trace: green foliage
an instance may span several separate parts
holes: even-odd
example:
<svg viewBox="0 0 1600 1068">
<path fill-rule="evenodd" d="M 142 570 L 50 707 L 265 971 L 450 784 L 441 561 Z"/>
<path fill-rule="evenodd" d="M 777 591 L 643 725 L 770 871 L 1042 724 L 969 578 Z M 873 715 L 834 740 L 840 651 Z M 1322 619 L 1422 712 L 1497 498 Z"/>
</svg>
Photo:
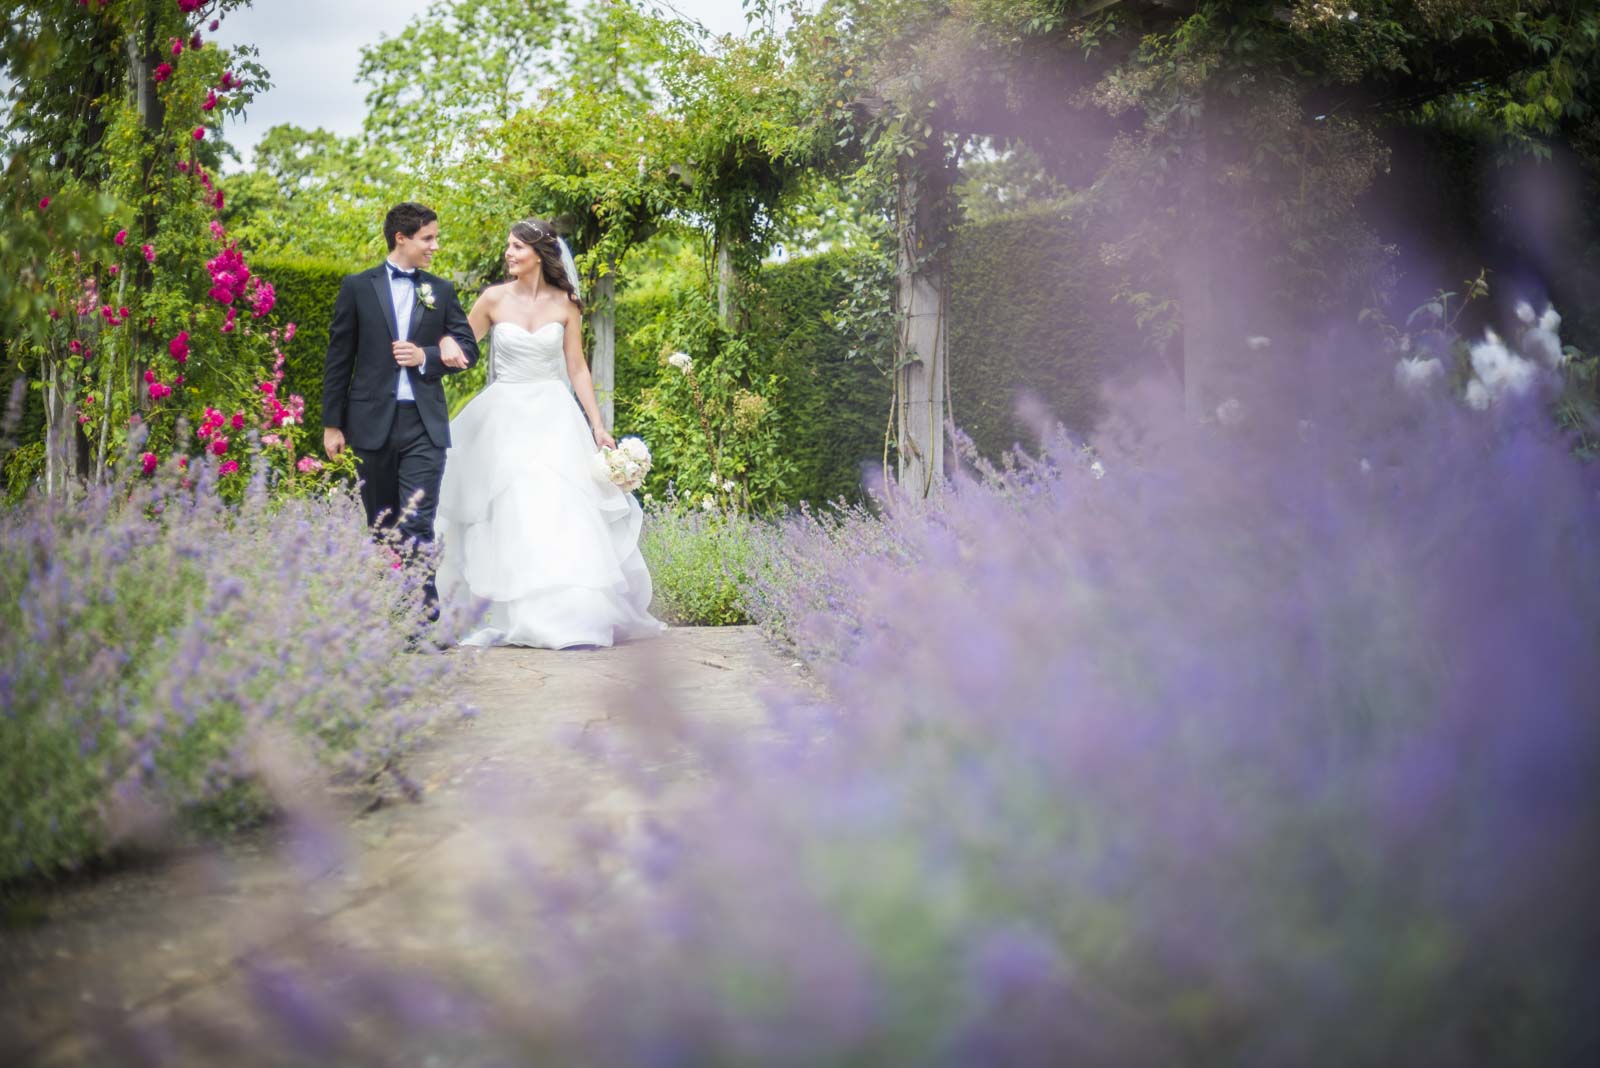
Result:
<svg viewBox="0 0 1600 1068">
<path fill-rule="evenodd" d="M 702 626 L 738 625 L 750 622 L 739 591 L 752 578 L 761 543 L 755 535 L 760 521 L 736 512 L 707 511 L 684 504 L 664 504 L 649 503 L 639 545 L 655 585 L 651 613 L 673 625 Z"/>
<path fill-rule="evenodd" d="M 295 336 L 280 346 L 286 356 L 283 391 L 303 396 L 305 403 L 303 425 L 320 434 L 321 420 L 322 372 L 334 305 L 343 275 L 361 268 L 324 259 L 302 256 L 298 257 L 262 258 L 259 263 L 260 270 L 274 281 L 277 298 L 275 313 L 280 322 L 296 324 Z"/>
</svg>

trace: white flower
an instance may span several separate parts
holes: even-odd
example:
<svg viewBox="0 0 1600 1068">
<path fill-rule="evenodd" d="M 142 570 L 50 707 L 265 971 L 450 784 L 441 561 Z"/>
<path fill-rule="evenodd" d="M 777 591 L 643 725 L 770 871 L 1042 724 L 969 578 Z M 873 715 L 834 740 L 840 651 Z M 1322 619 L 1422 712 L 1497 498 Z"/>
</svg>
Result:
<svg viewBox="0 0 1600 1068">
<path fill-rule="evenodd" d="M 629 436 L 622 439 L 618 444 L 618 450 L 635 462 L 648 467 L 652 461 L 651 454 L 642 439 L 636 436 Z"/>
<path fill-rule="evenodd" d="M 687 374 L 693 369 L 693 359 L 687 353 L 679 352 L 675 352 L 668 357 L 668 364 Z"/>
<path fill-rule="evenodd" d="M 1531 324 L 1529 329 L 1524 333 L 1521 347 L 1528 356 L 1543 362 L 1547 366 L 1557 370 L 1567 361 L 1567 355 L 1563 349 L 1557 331 L 1562 319 L 1552 306 L 1547 305 L 1545 312 L 1535 320 L 1530 307 L 1524 321 Z M 1521 318 L 1523 305 L 1519 305 L 1518 312 Z"/>
<path fill-rule="evenodd" d="M 1218 422 L 1226 426 L 1232 426 L 1237 425 L 1245 419 L 1245 408 L 1242 402 L 1235 398 L 1228 398 L 1219 405 L 1216 410 L 1216 415 Z"/>
<path fill-rule="evenodd" d="M 1468 403 L 1481 410 L 1490 401 L 1502 395 L 1524 393 L 1533 385 L 1537 370 L 1536 365 L 1510 351 L 1491 329 L 1485 332 L 1485 340 L 1472 346 L 1470 350 L 1472 364 L 1477 380 L 1481 382 L 1484 395 L 1480 400 L 1475 400 L 1469 387 Z"/>
<path fill-rule="evenodd" d="M 1515 314 L 1522 322 L 1529 325 L 1533 325 L 1536 320 L 1536 316 L 1530 303 L 1526 301 L 1519 301 L 1515 308 Z"/>
<path fill-rule="evenodd" d="M 1395 364 L 1395 376 L 1397 384 L 1404 389 L 1419 390 L 1427 387 L 1432 381 L 1443 377 L 1444 369 L 1441 360 L 1437 358 L 1422 359 L 1408 356 Z"/>
<path fill-rule="evenodd" d="M 702 509 L 708 512 L 713 512 L 716 508 L 716 502 L 712 495 L 708 494 L 704 496 L 701 505 Z"/>
<path fill-rule="evenodd" d="M 723 492 L 731 494 L 738 488 L 735 482 L 731 480 L 724 480 L 722 487 Z"/>
<path fill-rule="evenodd" d="M 1089 470 L 1093 478 L 1097 480 L 1101 479 L 1106 475 L 1106 470 L 1103 465 L 1099 460 L 1095 460 L 1090 465 Z"/>
<path fill-rule="evenodd" d="M 1474 379 L 1468 384 L 1465 396 L 1466 403 L 1475 410 L 1485 410 L 1488 406 L 1491 398 L 1489 393 L 1481 381 Z"/>
<path fill-rule="evenodd" d="M 435 307 L 435 299 L 433 290 L 430 283 L 423 282 L 416 287 L 416 295 L 418 300 L 427 308 L 431 310 Z"/>
<path fill-rule="evenodd" d="M 1370 474 L 1372 470 L 1372 466 L 1370 462 L 1367 458 L 1363 457 L 1359 462 L 1359 469 L 1364 474 Z"/>
<path fill-rule="evenodd" d="M 296 425 L 297 421 L 295 417 L 291 415 L 284 415 L 282 419 L 281 425 L 288 426 Z"/>
<path fill-rule="evenodd" d="M 1271 343 L 1271 339 L 1264 336 L 1251 336 L 1246 339 L 1246 344 L 1249 349 L 1253 351 L 1261 351 L 1267 349 Z"/>
</svg>

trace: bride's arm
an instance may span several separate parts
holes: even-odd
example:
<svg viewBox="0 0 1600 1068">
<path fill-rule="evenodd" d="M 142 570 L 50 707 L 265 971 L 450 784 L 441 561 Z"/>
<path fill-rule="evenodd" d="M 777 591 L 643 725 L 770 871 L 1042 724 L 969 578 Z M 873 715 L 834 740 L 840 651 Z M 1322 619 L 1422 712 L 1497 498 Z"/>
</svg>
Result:
<svg viewBox="0 0 1600 1068">
<path fill-rule="evenodd" d="M 467 317 L 474 338 L 481 340 L 488 334 L 492 326 L 491 310 L 494 304 L 494 298 L 490 291 L 486 289 L 477 298 Z M 440 350 L 441 360 L 448 366 L 459 369 L 467 367 L 469 363 L 462 348 L 449 334 L 445 334 L 440 340 Z"/>
<path fill-rule="evenodd" d="M 588 419 L 594 439 L 598 445 L 610 448 L 615 446 L 615 440 L 605 428 L 596 400 L 591 373 L 582 351 L 582 316 L 577 304 L 570 304 L 564 334 L 567 371 L 575 394 Z"/>
</svg>

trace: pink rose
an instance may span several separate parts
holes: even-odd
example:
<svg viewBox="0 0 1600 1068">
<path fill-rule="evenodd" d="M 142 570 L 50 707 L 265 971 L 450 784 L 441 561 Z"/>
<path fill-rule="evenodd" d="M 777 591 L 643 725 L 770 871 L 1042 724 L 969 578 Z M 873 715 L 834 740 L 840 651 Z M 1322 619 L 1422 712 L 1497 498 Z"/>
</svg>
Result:
<svg viewBox="0 0 1600 1068">
<path fill-rule="evenodd" d="M 170 54 L 175 57 L 180 56 L 184 49 L 183 43 L 177 38 L 169 38 L 170 46 Z"/>
<path fill-rule="evenodd" d="M 285 326 L 283 335 L 285 342 L 292 341 L 297 331 L 297 326 L 295 322 L 290 322 Z"/>
<path fill-rule="evenodd" d="M 321 461 L 315 457 L 307 455 L 300 458 L 296 465 L 297 470 L 302 473 L 307 473 L 317 471 L 322 469 L 323 465 Z"/>
<path fill-rule="evenodd" d="M 125 246 L 127 238 L 127 229 L 121 229 L 114 235 L 113 242 L 119 247 Z"/>
<path fill-rule="evenodd" d="M 203 111 L 211 111 L 216 107 L 219 101 L 215 89 L 208 90 L 208 94 L 201 106 Z"/>
<path fill-rule="evenodd" d="M 192 136 L 194 140 L 199 141 L 203 140 L 205 136 L 205 127 L 197 126 L 193 131 Z"/>
<path fill-rule="evenodd" d="M 229 440 L 219 435 L 212 440 L 210 446 L 212 453 L 218 456 L 222 456 L 227 452 L 229 445 Z"/>
<path fill-rule="evenodd" d="M 181 12 L 186 13 L 192 13 L 200 8 L 204 4 L 205 0 L 177 0 L 177 4 Z"/>
<path fill-rule="evenodd" d="M 240 430 L 244 428 L 246 421 L 244 414 L 241 412 L 236 412 L 231 419 L 231 424 L 234 430 Z"/>
<path fill-rule="evenodd" d="M 182 331 L 169 342 L 169 353 L 177 362 L 182 363 L 186 362 L 189 354 L 189 335 L 187 331 Z"/>
<path fill-rule="evenodd" d="M 218 471 L 219 475 L 227 475 L 235 473 L 240 469 L 239 462 L 232 460 L 225 460 L 219 466 Z"/>
<path fill-rule="evenodd" d="M 151 244 L 141 244 L 141 252 L 148 263 L 153 264 L 156 262 L 156 252 Z"/>
<path fill-rule="evenodd" d="M 51 202 L 51 198 L 47 197 L 44 197 L 39 200 L 38 204 L 40 212 L 47 210 Z"/>
<path fill-rule="evenodd" d="M 159 459 L 157 455 L 152 452 L 144 452 L 141 457 L 141 465 L 143 474 L 147 476 L 152 475 L 159 465 Z"/>
<path fill-rule="evenodd" d="M 172 67 L 169 63 L 163 62 L 156 67 L 152 74 L 153 80 L 159 84 L 168 80 L 172 73 Z"/>
</svg>

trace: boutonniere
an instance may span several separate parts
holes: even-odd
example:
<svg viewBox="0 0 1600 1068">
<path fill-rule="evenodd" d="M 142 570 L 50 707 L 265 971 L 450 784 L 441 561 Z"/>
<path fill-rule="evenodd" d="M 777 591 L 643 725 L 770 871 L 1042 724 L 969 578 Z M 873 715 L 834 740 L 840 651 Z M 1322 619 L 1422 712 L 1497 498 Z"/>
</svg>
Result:
<svg viewBox="0 0 1600 1068">
<path fill-rule="evenodd" d="M 435 307 L 435 299 L 431 284 L 425 282 L 418 285 L 416 291 L 417 297 L 424 307 L 431 310 Z"/>
</svg>

